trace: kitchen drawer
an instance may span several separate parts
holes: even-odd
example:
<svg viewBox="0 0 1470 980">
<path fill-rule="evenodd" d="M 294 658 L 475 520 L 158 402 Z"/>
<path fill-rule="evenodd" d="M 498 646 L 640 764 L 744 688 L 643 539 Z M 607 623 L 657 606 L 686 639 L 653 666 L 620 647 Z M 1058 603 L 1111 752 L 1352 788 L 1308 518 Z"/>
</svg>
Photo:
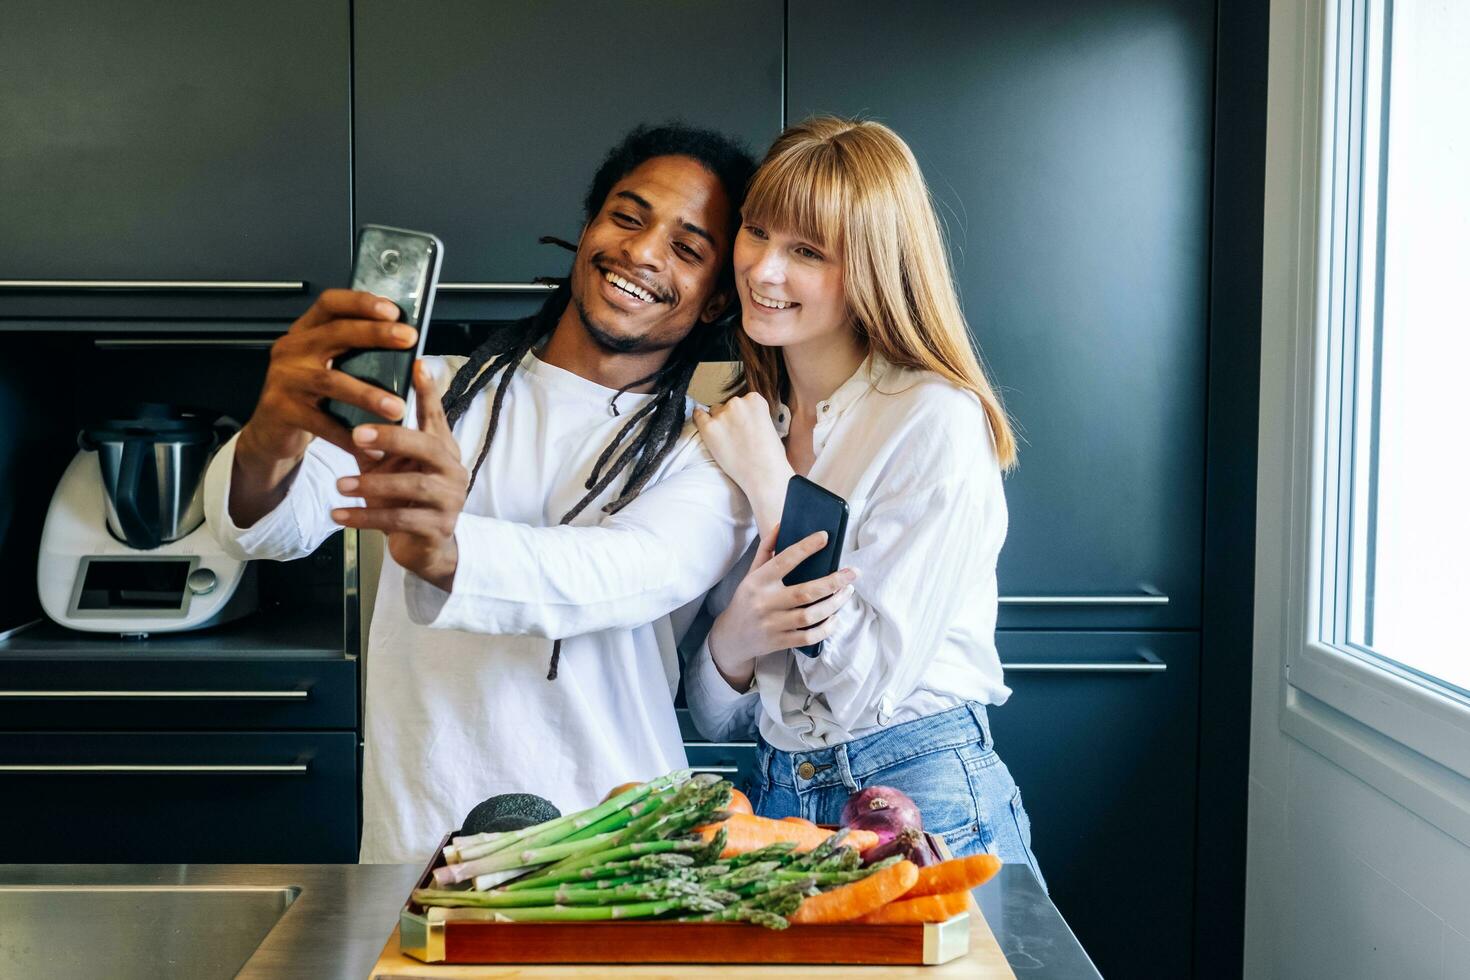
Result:
<svg viewBox="0 0 1470 980">
<path fill-rule="evenodd" d="M 329 863 L 357 860 L 356 736 L 351 733 L 66 733 L 0 734 L 0 845 L 0 863 Z"/>
<path fill-rule="evenodd" d="M 697 772 L 708 772 L 717 774 L 731 781 L 733 785 L 747 793 L 750 782 L 755 773 L 756 757 L 754 742 L 685 742 L 685 748 L 690 767 Z"/>
<path fill-rule="evenodd" d="M 0 727 L 9 730 L 148 730 L 171 729 L 213 730 L 354 729 L 357 723 L 357 661 L 339 658 L 315 660 L 99 660 L 0 659 Z"/>
<path fill-rule="evenodd" d="M 1033 848 L 1055 902 L 1104 976 L 1188 976 L 1190 971 L 1196 800 L 1199 636 L 1195 633 L 1003 632 L 996 637 L 1012 695 L 1007 704 L 989 711 L 997 751 L 1015 776 L 1032 824 Z"/>
</svg>

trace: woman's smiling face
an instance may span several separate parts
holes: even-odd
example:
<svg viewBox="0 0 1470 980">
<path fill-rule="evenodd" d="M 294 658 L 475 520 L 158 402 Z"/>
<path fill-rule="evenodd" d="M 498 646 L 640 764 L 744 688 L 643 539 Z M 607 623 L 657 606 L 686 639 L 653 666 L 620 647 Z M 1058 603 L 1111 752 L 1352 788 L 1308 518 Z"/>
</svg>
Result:
<svg viewBox="0 0 1470 980">
<path fill-rule="evenodd" d="M 756 343 L 770 347 L 786 347 L 839 337 L 850 328 L 841 255 L 837 250 L 810 241 L 792 233 L 744 221 L 736 237 L 733 260 L 736 285 L 741 303 L 744 331 Z"/>
</svg>

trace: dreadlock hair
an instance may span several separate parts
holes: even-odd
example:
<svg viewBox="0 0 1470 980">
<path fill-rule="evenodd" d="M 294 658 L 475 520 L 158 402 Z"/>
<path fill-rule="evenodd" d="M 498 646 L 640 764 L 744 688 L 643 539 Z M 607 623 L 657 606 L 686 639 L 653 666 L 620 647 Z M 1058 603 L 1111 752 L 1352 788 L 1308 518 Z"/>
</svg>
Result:
<svg viewBox="0 0 1470 980">
<path fill-rule="evenodd" d="M 693 329 L 673 350 L 663 366 L 649 376 L 631 382 L 614 394 L 608 407 L 616 415 L 618 398 L 629 389 L 651 383 L 653 397 L 629 417 L 597 460 L 585 484 L 587 494 L 559 520 L 569 524 L 625 471 L 629 472 L 620 494 L 601 509 L 612 515 L 636 498 L 675 444 L 684 424 L 687 387 L 698 364 L 738 318 L 738 301 L 734 299 L 733 270 L 727 261 L 721 271 L 719 287 L 728 289 L 733 300 L 711 330 Z M 693 159 L 720 180 L 731 203 L 731 227 L 738 227 L 738 209 L 756 163 L 741 146 L 719 133 L 675 123 L 654 127 L 638 126 L 608 153 L 595 175 L 583 202 L 586 223 L 597 215 L 614 185 L 643 163 L 660 156 L 683 156 Z M 451 381 L 441 401 L 451 431 L 486 385 L 499 375 L 484 443 L 472 469 L 467 492 L 488 454 L 513 375 L 523 358 L 550 335 L 571 301 L 570 276 L 553 280 L 558 286 L 535 315 L 495 331 L 475 349 Z M 557 677 L 561 640 L 554 641 L 547 680 Z M 540 240 L 575 250 L 575 246 L 553 237 Z"/>
</svg>

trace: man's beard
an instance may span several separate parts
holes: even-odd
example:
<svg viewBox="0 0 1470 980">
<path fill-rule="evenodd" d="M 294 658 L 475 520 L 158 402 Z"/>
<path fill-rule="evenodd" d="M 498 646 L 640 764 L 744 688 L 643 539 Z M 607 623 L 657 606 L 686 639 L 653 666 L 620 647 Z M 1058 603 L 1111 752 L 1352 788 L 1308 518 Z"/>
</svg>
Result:
<svg viewBox="0 0 1470 980">
<path fill-rule="evenodd" d="M 647 343 L 647 338 L 622 336 L 613 334 L 594 321 L 581 298 L 574 298 L 574 304 L 580 319 L 588 335 L 607 352 L 625 354 L 657 349 L 660 345 Z"/>
</svg>

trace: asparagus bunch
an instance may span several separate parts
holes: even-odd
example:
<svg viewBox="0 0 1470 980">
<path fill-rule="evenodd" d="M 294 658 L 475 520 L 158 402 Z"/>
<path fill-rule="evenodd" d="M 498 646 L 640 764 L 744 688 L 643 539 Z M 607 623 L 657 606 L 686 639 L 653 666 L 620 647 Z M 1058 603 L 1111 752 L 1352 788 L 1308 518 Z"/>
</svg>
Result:
<svg viewBox="0 0 1470 980">
<path fill-rule="evenodd" d="M 854 848 L 840 846 L 844 833 L 840 831 L 808 853 L 798 855 L 789 841 L 721 859 L 726 840 L 723 828 L 706 841 L 694 829 L 724 819 L 731 796 L 731 784 L 714 776 L 681 771 L 629 790 L 594 807 L 515 832 L 457 837 L 444 852 L 449 865 L 435 870 L 435 887 L 416 890 L 413 896 L 436 919 L 510 921 L 590 921 L 667 916 L 703 921 L 742 921 L 781 929 L 805 896 L 861 878 L 896 859 L 864 869 Z"/>
</svg>

